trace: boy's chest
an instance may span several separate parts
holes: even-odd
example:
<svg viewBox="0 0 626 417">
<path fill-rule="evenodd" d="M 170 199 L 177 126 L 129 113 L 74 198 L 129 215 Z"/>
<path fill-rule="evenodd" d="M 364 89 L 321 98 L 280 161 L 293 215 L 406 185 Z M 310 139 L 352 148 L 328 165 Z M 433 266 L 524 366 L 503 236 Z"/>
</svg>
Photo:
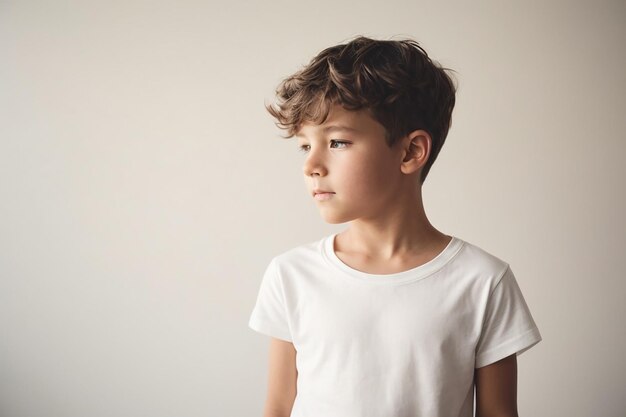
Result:
<svg viewBox="0 0 626 417">
<path fill-rule="evenodd" d="M 297 301 L 291 307 L 291 325 L 296 349 L 303 355 L 340 363 L 376 356 L 375 362 L 381 367 L 392 366 L 399 353 L 407 355 L 405 359 L 417 362 L 427 360 L 437 362 L 441 361 L 466 363 L 470 360 L 480 332 L 480 309 L 471 299 L 470 293 L 457 286 L 453 291 L 445 291 L 446 286 L 439 282 L 426 280 L 405 285 L 362 285 L 349 283 L 340 285 L 312 285 L 299 294 Z"/>
</svg>

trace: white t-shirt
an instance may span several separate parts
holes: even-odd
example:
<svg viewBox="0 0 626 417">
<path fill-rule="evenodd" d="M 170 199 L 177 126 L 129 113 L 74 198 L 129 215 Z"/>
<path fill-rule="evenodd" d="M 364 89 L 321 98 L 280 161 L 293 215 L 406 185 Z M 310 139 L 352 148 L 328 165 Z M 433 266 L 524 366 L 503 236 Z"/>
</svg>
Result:
<svg viewBox="0 0 626 417">
<path fill-rule="evenodd" d="M 292 342 L 296 350 L 297 393 L 290 417 L 472 417 L 474 410 L 474 369 L 488 365 L 515 353 L 519 355 L 543 339 L 539 332 L 509 264 L 474 245 L 454 236 L 446 248 L 434 259 L 413 269 L 386 275 L 370 274 L 352 268 L 340 260 L 334 252 L 334 233 L 321 239 L 289 250 L 272 258 L 263 276 L 255 306 L 249 320 L 249 326 L 260 333 Z"/>
</svg>

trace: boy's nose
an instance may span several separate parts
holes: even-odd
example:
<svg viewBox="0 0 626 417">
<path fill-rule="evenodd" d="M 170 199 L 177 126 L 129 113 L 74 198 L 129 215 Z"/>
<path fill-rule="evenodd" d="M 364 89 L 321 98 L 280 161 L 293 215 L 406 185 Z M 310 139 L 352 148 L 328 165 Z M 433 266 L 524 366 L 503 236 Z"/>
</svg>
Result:
<svg viewBox="0 0 626 417">
<path fill-rule="evenodd" d="M 327 170 L 324 165 L 319 158 L 313 158 L 309 157 L 303 164 L 303 172 L 305 176 L 320 175 L 326 175 Z"/>
</svg>

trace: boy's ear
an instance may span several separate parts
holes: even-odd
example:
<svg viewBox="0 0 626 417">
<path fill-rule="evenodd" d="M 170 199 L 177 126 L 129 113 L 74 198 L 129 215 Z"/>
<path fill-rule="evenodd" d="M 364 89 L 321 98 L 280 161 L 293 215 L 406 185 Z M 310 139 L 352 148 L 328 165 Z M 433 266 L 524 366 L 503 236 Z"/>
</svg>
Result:
<svg viewBox="0 0 626 417">
<path fill-rule="evenodd" d="M 402 172 L 408 174 L 416 172 L 427 162 L 431 146 L 431 139 L 429 134 L 425 131 L 420 129 L 412 132 L 404 139 L 402 154 L 403 156 L 401 167 Z"/>
</svg>

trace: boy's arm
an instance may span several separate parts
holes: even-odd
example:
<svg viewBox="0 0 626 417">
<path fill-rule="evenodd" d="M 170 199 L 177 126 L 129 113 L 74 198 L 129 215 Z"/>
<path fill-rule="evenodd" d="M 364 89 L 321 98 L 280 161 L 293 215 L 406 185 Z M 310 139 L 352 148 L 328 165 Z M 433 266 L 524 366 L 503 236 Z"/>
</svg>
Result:
<svg viewBox="0 0 626 417">
<path fill-rule="evenodd" d="M 269 352 L 268 387 L 267 398 L 263 417 L 289 417 L 296 397 L 297 370 L 296 365 L 296 352 L 293 343 L 272 337 L 271 338 Z"/>
<path fill-rule="evenodd" d="M 476 417 L 518 417 L 517 408 L 517 368 L 516 353 L 489 365 L 475 369 L 476 409 Z"/>
</svg>

